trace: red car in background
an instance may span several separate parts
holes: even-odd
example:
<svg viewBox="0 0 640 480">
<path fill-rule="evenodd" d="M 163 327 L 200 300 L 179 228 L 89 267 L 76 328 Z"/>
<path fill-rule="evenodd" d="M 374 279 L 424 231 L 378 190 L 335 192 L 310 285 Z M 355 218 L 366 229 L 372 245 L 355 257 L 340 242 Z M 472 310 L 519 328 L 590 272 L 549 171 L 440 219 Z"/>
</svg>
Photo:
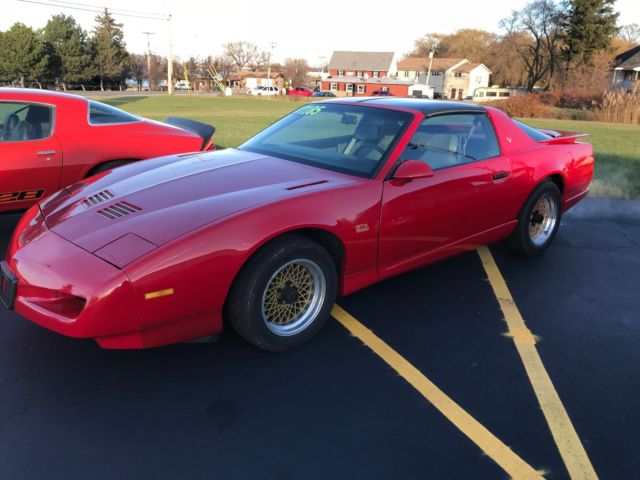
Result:
<svg viewBox="0 0 640 480">
<path fill-rule="evenodd" d="M 306 87 L 294 87 L 290 89 L 289 89 L 287 93 L 288 95 L 307 96 L 311 96 L 314 92 L 310 89 Z"/>
<path fill-rule="evenodd" d="M 55 332 L 78 338 L 94 338 L 103 348 L 146 348 L 218 334 L 226 323 L 259 348 L 278 351 L 301 345 L 317 334 L 326 322 L 337 295 L 346 295 L 379 281 L 488 243 L 504 240 L 508 248 L 523 255 L 538 255 L 552 244 L 563 213 L 587 195 L 595 164 L 591 145 L 578 141 L 580 134 L 536 130 L 514 120 L 498 109 L 462 103 L 393 98 L 366 98 L 361 100 L 316 102 L 296 110 L 235 149 L 155 159 L 118 168 L 67 187 L 27 211 L 15 229 L 5 261 L 0 263 L 0 301 L 25 317 Z"/>
<path fill-rule="evenodd" d="M 145 119 L 108 105 L 79 96 L 42 90 L 0 88 L 0 193 L 0 212 L 24 209 L 61 188 L 97 173 L 138 160 L 178 153 L 213 149 L 212 136 L 215 130 L 211 125 L 171 116 L 162 123 Z"/>
</svg>

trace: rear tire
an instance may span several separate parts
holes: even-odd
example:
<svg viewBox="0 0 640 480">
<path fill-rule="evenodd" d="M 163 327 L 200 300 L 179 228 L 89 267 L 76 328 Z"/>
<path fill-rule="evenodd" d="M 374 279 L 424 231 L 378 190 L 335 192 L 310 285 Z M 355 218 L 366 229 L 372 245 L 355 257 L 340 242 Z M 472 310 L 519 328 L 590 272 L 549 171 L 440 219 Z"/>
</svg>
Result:
<svg viewBox="0 0 640 480">
<path fill-rule="evenodd" d="M 517 227 L 505 241 L 505 246 L 510 250 L 516 253 L 527 256 L 535 256 L 540 254 L 550 246 L 556 235 L 559 227 L 561 216 L 561 194 L 557 185 L 550 181 L 544 181 L 535 188 L 525 203 L 519 215 Z"/>
<path fill-rule="evenodd" d="M 261 349 L 276 352 L 287 350 L 304 344 L 316 335 L 323 327 L 329 316 L 335 300 L 337 289 L 337 276 L 335 264 L 330 254 L 317 243 L 299 235 L 287 235 L 268 244 L 251 257 L 236 279 L 229 295 L 226 312 L 233 328 L 245 339 Z"/>
</svg>

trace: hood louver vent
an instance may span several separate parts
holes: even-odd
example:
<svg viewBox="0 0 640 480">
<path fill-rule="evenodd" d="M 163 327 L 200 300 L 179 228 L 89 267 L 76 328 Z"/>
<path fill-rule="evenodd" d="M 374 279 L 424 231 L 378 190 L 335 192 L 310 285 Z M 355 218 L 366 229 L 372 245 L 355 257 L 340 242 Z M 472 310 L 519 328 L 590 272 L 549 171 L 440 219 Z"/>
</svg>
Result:
<svg viewBox="0 0 640 480">
<path fill-rule="evenodd" d="M 83 205 L 88 208 L 103 202 L 109 200 L 115 196 L 110 190 L 105 190 L 86 198 L 82 202 Z"/>
<path fill-rule="evenodd" d="M 127 202 L 119 202 L 109 206 L 102 209 L 97 212 L 109 220 L 111 220 L 137 212 L 143 209 Z"/>
</svg>

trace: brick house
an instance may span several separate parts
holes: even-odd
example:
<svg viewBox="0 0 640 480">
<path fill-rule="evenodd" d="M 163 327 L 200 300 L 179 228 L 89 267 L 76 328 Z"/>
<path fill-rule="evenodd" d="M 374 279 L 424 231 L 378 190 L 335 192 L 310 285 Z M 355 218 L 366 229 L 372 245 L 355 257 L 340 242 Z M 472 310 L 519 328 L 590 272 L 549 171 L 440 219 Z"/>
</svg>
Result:
<svg viewBox="0 0 640 480">
<path fill-rule="evenodd" d="M 394 52 L 372 52 L 334 51 L 328 66 L 329 76 L 322 81 L 322 89 L 332 91 L 339 96 L 367 96 L 376 91 L 386 91 L 396 96 L 407 96 L 409 87 L 413 82 L 397 79 L 397 60 Z"/>
<path fill-rule="evenodd" d="M 427 80 L 430 58 L 424 58 L 410 57 L 398 62 L 398 79 L 411 81 L 415 83 L 427 84 L 434 88 L 434 92 L 450 99 L 462 99 L 468 96 L 473 96 L 476 89 L 488 87 L 491 72 L 483 63 L 472 63 L 468 60 L 463 58 L 433 58 L 430 75 Z"/>
</svg>

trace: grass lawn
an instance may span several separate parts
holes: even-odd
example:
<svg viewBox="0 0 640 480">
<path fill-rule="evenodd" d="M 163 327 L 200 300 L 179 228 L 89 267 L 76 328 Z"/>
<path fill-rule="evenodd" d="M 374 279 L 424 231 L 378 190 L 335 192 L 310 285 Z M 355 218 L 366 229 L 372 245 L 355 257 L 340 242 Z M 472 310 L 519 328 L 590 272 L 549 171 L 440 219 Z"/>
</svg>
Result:
<svg viewBox="0 0 640 480">
<path fill-rule="evenodd" d="M 308 101 L 302 98 L 272 97 L 259 98 L 243 97 L 222 97 L 187 95 L 182 94 L 169 97 L 164 95 L 152 96 L 133 96 L 106 98 L 101 97 L 97 99 L 145 117 L 161 120 L 170 115 L 182 116 L 212 124 L 216 127 L 215 144 L 221 147 L 234 147 L 273 122 Z M 524 119 L 525 122 L 535 127 L 590 133 L 586 141 L 593 143 L 596 161 L 596 172 L 591 191 L 591 195 L 618 198 L 640 198 L 640 126 L 581 121 L 541 119 Z"/>
</svg>

